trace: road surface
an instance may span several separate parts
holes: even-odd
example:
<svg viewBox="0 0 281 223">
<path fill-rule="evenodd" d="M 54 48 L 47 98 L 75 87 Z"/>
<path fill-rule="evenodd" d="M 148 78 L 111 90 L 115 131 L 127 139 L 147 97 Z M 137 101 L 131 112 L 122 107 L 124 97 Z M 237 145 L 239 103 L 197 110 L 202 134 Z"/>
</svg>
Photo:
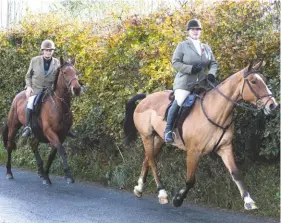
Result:
<svg viewBox="0 0 281 223">
<path fill-rule="evenodd" d="M 153 196 L 144 195 L 141 199 L 136 198 L 131 192 L 107 188 L 100 185 L 96 185 L 87 183 L 76 183 L 72 185 L 67 185 L 63 177 L 51 176 L 52 186 L 44 186 L 36 173 L 31 172 L 15 168 L 12 169 L 15 179 L 11 180 L 6 179 L 5 175 L 6 169 L 0 165 L 0 223 L 59 223 L 63 222 L 80 223 L 162 223 L 247 223 L 262 223 L 279 222 L 278 220 L 252 216 L 244 213 L 239 213 L 199 207 L 185 204 L 179 208 L 175 208 L 171 204 L 163 205 L 158 204 L 157 195 Z"/>
</svg>

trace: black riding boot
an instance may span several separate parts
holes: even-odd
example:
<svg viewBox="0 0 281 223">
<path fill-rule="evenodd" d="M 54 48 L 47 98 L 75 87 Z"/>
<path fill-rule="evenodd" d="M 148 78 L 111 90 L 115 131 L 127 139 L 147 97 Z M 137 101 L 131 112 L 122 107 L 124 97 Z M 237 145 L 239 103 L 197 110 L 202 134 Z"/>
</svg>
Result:
<svg viewBox="0 0 281 223">
<path fill-rule="evenodd" d="M 174 142 L 173 135 L 173 129 L 174 123 L 176 119 L 180 106 L 179 107 L 176 100 L 174 100 L 173 103 L 170 108 L 168 112 L 167 119 L 166 130 L 165 128 L 164 136 L 165 142 Z"/>
<path fill-rule="evenodd" d="M 31 117 L 32 109 L 26 108 L 26 115 L 25 113 L 26 117 L 26 121 L 24 131 L 22 135 L 24 137 L 28 137 L 31 133 L 30 121 Z"/>
</svg>

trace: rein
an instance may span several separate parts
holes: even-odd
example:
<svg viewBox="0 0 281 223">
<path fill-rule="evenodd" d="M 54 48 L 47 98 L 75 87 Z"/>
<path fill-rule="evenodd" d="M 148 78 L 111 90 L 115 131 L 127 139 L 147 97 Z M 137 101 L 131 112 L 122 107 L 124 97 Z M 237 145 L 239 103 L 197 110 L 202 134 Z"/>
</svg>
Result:
<svg viewBox="0 0 281 223">
<path fill-rule="evenodd" d="M 64 100 L 64 98 L 59 97 L 55 92 L 48 88 L 47 89 L 47 93 L 50 97 L 50 99 L 52 103 L 58 112 L 62 114 L 63 119 L 64 121 L 64 119 L 71 111 L 69 104 Z M 54 95 L 62 102 L 67 106 L 68 110 L 66 113 L 63 113 L 56 103 L 53 96 Z"/>
<path fill-rule="evenodd" d="M 227 130 L 232 124 L 234 120 L 234 119 L 231 120 L 229 124 L 225 126 L 226 127 L 221 126 L 215 122 L 210 118 L 206 112 L 206 110 L 205 110 L 203 105 L 204 95 L 205 97 L 206 91 L 203 96 L 203 97 L 200 97 L 198 94 L 197 98 L 198 96 L 200 100 L 200 105 L 203 112 L 203 113 L 209 122 L 223 130 L 222 134 L 213 149 L 212 152 L 216 152 L 218 150 L 218 146 L 220 143 L 224 135 Z"/>
<path fill-rule="evenodd" d="M 258 101 L 262 99 L 262 98 L 269 97 L 269 98 L 263 106 L 263 107 L 254 108 L 241 104 L 236 101 L 233 100 L 227 96 L 218 88 L 212 82 L 207 79 L 206 79 L 209 85 L 223 97 L 227 100 L 231 102 L 236 106 L 237 106 L 256 112 L 254 111 L 259 111 L 262 109 L 264 109 L 267 104 L 273 96 L 273 94 L 270 94 L 262 96 L 258 96 L 258 95 L 249 82 L 249 80 L 245 78 L 250 74 L 257 73 L 257 71 L 250 71 L 252 72 L 245 73 L 243 76 L 244 80 L 241 92 L 241 96 L 243 100 L 243 95 L 245 83 L 246 82 L 249 88 L 253 94 L 256 98 L 256 104 L 258 107 Z M 212 152 L 216 152 L 218 150 L 218 146 L 220 143 L 224 135 L 227 130 L 232 124 L 234 120 L 234 119 L 231 120 L 229 124 L 224 127 L 219 125 L 209 118 L 203 105 L 203 101 L 204 95 L 205 97 L 206 91 L 203 96 L 203 97 L 200 97 L 199 95 L 201 108 L 205 116 L 209 122 L 223 130 L 223 132 L 218 141 L 214 147 L 212 151 Z"/>
<path fill-rule="evenodd" d="M 62 114 L 63 118 L 63 119 L 71 112 L 70 105 L 66 102 L 64 98 L 59 96 L 56 92 L 49 89 L 48 88 L 48 93 L 50 96 L 51 101 L 54 106 L 58 112 Z M 73 80 L 78 80 L 78 77 L 77 79 L 76 75 L 68 82 L 65 77 L 64 74 L 63 68 L 69 66 L 73 66 L 72 64 L 66 63 L 60 69 L 60 73 L 62 73 L 63 81 L 67 89 L 67 93 L 71 92 L 70 91 L 70 86 Z M 56 103 L 54 99 L 53 95 L 57 98 L 63 103 L 67 106 L 67 110 L 69 110 L 65 113 L 63 113 Z"/>
</svg>

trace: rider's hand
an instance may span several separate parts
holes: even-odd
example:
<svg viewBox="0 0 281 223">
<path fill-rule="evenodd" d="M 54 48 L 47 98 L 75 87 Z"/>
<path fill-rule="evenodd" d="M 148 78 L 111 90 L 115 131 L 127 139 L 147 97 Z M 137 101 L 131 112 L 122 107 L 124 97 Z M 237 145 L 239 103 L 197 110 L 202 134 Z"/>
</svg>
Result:
<svg viewBox="0 0 281 223">
<path fill-rule="evenodd" d="M 34 93 L 33 89 L 29 86 L 28 86 L 25 92 L 27 98 L 29 98 L 31 95 L 32 94 Z"/>
<path fill-rule="evenodd" d="M 193 65 L 191 70 L 191 74 L 195 74 L 201 72 L 203 69 L 202 64 L 195 64 L 197 65 Z"/>
</svg>

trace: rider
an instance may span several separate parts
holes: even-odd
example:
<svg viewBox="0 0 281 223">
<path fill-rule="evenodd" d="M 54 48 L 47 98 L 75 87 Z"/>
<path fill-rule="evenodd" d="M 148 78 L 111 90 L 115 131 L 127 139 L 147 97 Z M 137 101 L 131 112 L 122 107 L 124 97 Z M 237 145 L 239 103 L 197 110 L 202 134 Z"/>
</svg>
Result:
<svg viewBox="0 0 281 223">
<path fill-rule="evenodd" d="M 207 45 L 200 42 L 200 38 L 202 30 L 202 27 L 200 21 L 196 19 L 191 19 L 187 25 L 187 30 L 189 35 L 188 39 L 184 41 L 179 43 L 173 55 L 172 62 L 173 67 L 177 70 L 177 73 L 174 82 L 173 87 L 175 99 L 171 107 L 168 112 L 167 119 L 167 123 L 164 135 L 165 142 L 174 142 L 173 135 L 173 126 L 178 112 L 180 107 L 195 86 L 198 87 L 204 88 L 208 87 L 206 79 L 214 83 L 217 70 L 217 63 L 214 56 L 210 46 Z"/>
<path fill-rule="evenodd" d="M 26 137 L 30 135 L 31 131 L 30 123 L 31 115 L 33 108 L 34 101 L 37 95 L 45 89 L 51 87 L 56 78 L 57 71 L 60 67 L 60 63 L 58 59 L 54 58 L 53 55 L 55 48 L 55 43 L 51 40 L 44 40 L 41 45 L 41 49 L 42 56 L 37 56 L 31 59 L 30 65 L 25 78 L 26 85 L 25 90 L 26 98 L 28 99 L 26 111 L 26 121 L 24 131 L 22 136 Z M 73 137 L 75 135 L 71 132 L 69 132 L 68 135 Z"/>
</svg>

